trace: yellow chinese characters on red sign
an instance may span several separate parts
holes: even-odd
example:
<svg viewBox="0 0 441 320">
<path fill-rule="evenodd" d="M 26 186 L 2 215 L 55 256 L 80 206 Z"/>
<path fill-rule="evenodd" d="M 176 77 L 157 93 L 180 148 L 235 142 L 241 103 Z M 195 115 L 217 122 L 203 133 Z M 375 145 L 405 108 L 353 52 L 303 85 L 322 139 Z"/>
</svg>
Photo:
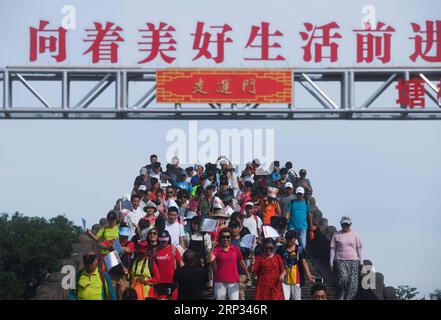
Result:
<svg viewBox="0 0 441 320">
<path fill-rule="evenodd" d="M 156 78 L 157 92 L 156 99 L 158 103 L 257 103 L 261 104 L 268 103 L 273 103 L 288 104 L 292 103 L 292 81 L 293 73 L 289 70 L 274 70 L 270 69 L 266 70 L 259 69 L 255 70 L 248 69 L 244 70 L 231 70 L 227 69 L 217 70 L 195 69 L 165 69 L 157 71 Z"/>
</svg>

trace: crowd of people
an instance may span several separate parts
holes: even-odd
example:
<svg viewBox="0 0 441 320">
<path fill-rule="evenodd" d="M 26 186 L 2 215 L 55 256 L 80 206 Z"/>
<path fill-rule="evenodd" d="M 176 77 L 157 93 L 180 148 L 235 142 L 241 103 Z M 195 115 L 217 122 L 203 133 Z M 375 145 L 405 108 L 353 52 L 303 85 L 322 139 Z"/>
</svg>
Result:
<svg viewBox="0 0 441 320">
<path fill-rule="evenodd" d="M 107 215 L 106 225 L 96 232 L 87 229 L 87 234 L 97 242 L 97 252 L 92 251 L 83 256 L 84 267 L 77 275 L 76 289 L 71 291 L 71 299 L 135 299 L 139 300 L 152 299 L 203 299 L 206 291 L 212 289 L 216 300 L 246 300 L 245 291 L 248 286 L 255 284 L 254 298 L 260 300 L 300 300 L 302 288 L 306 283 L 312 283 L 310 299 L 327 300 L 327 290 L 321 278 L 311 272 L 306 253 L 307 244 L 314 239 L 314 227 L 309 200 L 314 192 L 305 169 L 295 171 L 292 163 L 288 162 L 282 167 L 279 161 L 273 161 L 268 171 L 262 168 L 258 158 L 248 163 L 243 171 L 239 172 L 226 157 L 219 157 L 216 162 L 182 169 L 179 165 L 179 159 L 175 156 L 164 170 L 156 155 L 151 155 L 149 164 L 142 167 L 139 175 L 135 178 L 131 194 L 118 200 L 114 208 Z M 339 299 L 354 299 L 358 289 L 362 245 L 358 235 L 351 230 L 352 220 L 345 215 L 341 220 L 342 230 L 333 234 L 330 249 L 330 268 L 338 276 Z M 106 265 L 106 257 L 118 251 L 118 265 Z"/>
</svg>

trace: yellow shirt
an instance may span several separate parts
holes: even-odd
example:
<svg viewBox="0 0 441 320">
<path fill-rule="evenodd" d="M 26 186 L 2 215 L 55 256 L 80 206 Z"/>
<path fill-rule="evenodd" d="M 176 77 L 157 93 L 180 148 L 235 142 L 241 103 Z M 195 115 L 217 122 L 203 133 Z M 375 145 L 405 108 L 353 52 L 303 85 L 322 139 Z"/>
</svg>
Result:
<svg viewBox="0 0 441 320">
<path fill-rule="evenodd" d="M 77 283 L 77 300 L 103 300 L 103 284 L 99 273 L 97 268 L 90 276 L 84 271 L 82 273 Z"/>
<path fill-rule="evenodd" d="M 106 241 L 114 240 L 119 238 L 119 225 L 117 224 L 113 227 L 107 227 L 107 226 L 102 228 L 98 231 L 97 236 L 100 239 Z M 100 252 L 102 254 L 108 254 L 109 252 L 109 250 L 101 249 Z"/>
<path fill-rule="evenodd" d="M 117 223 L 116 225 L 110 228 L 111 227 L 104 227 L 99 230 L 97 236 L 107 241 L 108 240 L 113 240 L 118 238 L 119 236 L 119 226 Z"/>
<path fill-rule="evenodd" d="M 132 268 L 131 274 L 132 280 L 132 287 L 139 290 L 143 290 L 144 298 L 150 297 L 149 296 L 151 287 L 153 286 L 149 285 L 144 285 L 138 282 L 137 280 L 143 276 L 145 280 L 149 280 L 152 276 L 149 269 L 149 263 L 148 258 L 142 257 L 144 258 L 137 258 L 134 262 Z M 143 267 L 144 264 L 144 269 Z"/>
</svg>

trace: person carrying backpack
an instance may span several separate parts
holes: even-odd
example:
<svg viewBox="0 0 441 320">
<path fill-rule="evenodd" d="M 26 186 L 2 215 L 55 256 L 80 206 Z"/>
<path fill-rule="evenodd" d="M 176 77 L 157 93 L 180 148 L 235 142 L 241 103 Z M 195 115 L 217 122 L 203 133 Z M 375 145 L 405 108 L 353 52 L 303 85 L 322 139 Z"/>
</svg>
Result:
<svg viewBox="0 0 441 320">
<path fill-rule="evenodd" d="M 190 249 L 184 252 L 183 259 L 185 263 L 184 267 L 179 267 L 174 274 L 174 280 L 177 284 L 178 288 L 178 300 L 202 300 L 204 296 L 205 278 L 205 272 L 203 268 L 199 262 L 198 255 Z"/>
<path fill-rule="evenodd" d="M 176 284 L 174 281 L 174 273 L 178 266 L 183 266 L 182 258 L 176 247 L 171 244 L 171 236 L 167 230 L 162 230 L 159 234 L 158 238 L 159 242 L 156 253 L 155 259 L 160 275 L 160 283 L 155 287 L 158 299 L 165 300 L 176 300 L 178 295 L 178 289 Z"/>
<path fill-rule="evenodd" d="M 158 284 L 160 280 L 160 276 L 159 271 L 154 258 L 154 253 L 147 255 L 147 248 L 148 246 L 147 241 L 138 241 L 135 248 L 136 257 L 133 263 L 131 273 L 131 282 L 130 286 L 136 291 L 138 300 L 143 300 L 156 298 L 156 293 L 154 287 L 154 285 Z"/>
<path fill-rule="evenodd" d="M 293 230 L 297 231 L 299 238 L 300 245 L 306 250 L 306 245 L 307 231 L 314 231 L 316 228 L 312 222 L 311 208 L 309 202 L 304 198 L 305 190 L 301 187 L 296 188 L 296 198 L 293 200 L 291 202 L 286 210 L 286 218 L 288 222 L 288 230 Z"/>
<path fill-rule="evenodd" d="M 297 245 L 298 233 L 294 230 L 289 230 L 286 234 L 286 244 L 278 247 L 276 252 L 282 259 L 285 269 L 285 273 L 282 279 L 282 283 L 283 293 L 285 300 L 301 300 L 301 287 L 306 284 L 306 279 L 312 283 L 313 283 L 315 277 L 311 274 L 304 249 L 301 245 Z"/>
<path fill-rule="evenodd" d="M 119 238 L 118 240 L 123 251 L 118 253 L 122 262 L 108 271 L 112 281 L 113 286 L 117 292 L 118 298 L 120 300 L 122 299 L 123 293 L 129 286 L 129 271 L 131 263 L 131 257 L 135 250 L 135 246 L 133 242 L 128 240 L 130 234 L 130 230 L 127 226 L 122 226 L 119 230 Z"/>
<path fill-rule="evenodd" d="M 197 259 L 198 263 L 202 268 L 204 272 L 205 282 L 206 284 L 209 280 L 209 266 L 207 262 L 207 257 L 212 245 L 211 237 L 209 233 L 203 232 L 201 230 L 202 220 L 200 216 L 194 216 L 189 222 L 190 226 L 189 231 L 186 235 L 186 244 L 188 249 L 192 250 Z"/>
</svg>

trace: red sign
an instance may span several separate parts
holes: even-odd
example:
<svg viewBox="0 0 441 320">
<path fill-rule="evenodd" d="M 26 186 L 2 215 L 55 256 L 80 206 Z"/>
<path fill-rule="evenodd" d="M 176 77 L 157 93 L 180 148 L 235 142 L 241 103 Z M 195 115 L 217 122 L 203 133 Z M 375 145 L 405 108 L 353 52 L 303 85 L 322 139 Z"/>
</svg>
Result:
<svg viewBox="0 0 441 320">
<path fill-rule="evenodd" d="M 245 35 L 249 34 L 247 41 L 242 43 L 233 37 L 233 28 L 230 24 L 217 25 L 197 20 L 194 33 L 182 34 L 179 40 L 175 34 L 178 28 L 163 21 L 156 24 L 147 21 L 142 29 L 138 29 L 138 49 L 141 54 L 138 64 L 162 61 L 170 65 L 178 59 L 177 42 L 193 41 L 194 58 L 191 60 L 212 60 L 217 64 L 222 64 L 227 56 L 231 59 L 230 50 L 233 45 L 242 47 L 245 53 L 242 60 L 267 61 L 285 61 L 297 58 L 284 51 L 282 39 L 294 39 L 299 36 L 302 42 L 301 47 L 297 47 L 296 54 L 302 54 L 303 62 L 326 62 L 337 63 L 339 59 L 339 51 L 351 49 L 347 47 L 341 49 L 340 44 L 344 34 L 338 22 L 334 20 L 320 26 L 312 21 L 305 21 L 302 28 L 298 30 L 280 30 L 264 20 L 257 25 L 252 25 L 249 32 L 245 29 Z M 393 36 L 396 30 L 393 26 L 379 20 L 375 25 L 365 24 L 365 28 L 352 30 L 356 37 L 356 63 L 372 64 L 378 62 L 382 64 L 390 63 L 392 54 Z M 121 46 L 127 45 L 123 33 L 127 31 L 121 26 L 109 21 L 94 21 L 94 28 L 85 28 L 82 42 L 90 42 L 90 46 L 84 51 L 83 55 L 90 55 L 92 63 L 106 62 L 118 63 L 118 52 Z M 404 53 L 414 64 L 418 60 L 434 63 L 441 63 L 441 20 L 425 20 L 424 23 L 410 22 L 412 32 L 410 37 L 406 34 L 406 41 L 412 45 L 413 49 L 407 53 L 399 52 L 400 56 Z M 49 20 L 40 20 L 38 26 L 29 27 L 30 43 L 29 62 L 35 62 L 41 54 L 52 53 L 51 57 L 58 63 L 64 62 L 69 56 L 66 42 L 68 30 L 58 26 L 51 26 Z M 345 37 L 353 37 L 347 33 Z"/>
<path fill-rule="evenodd" d="M 292 101 L 292 70 L 273 70 L 269 69 L 265 70 L 242 70 L 220 69 L 213 70 L 197 69 L 166 69 L 164 70 L 158 70 L 156 74 L 156 99 L 158 103 L 266 103 L 271 103 L 290 104 Z"/>
</svg>

